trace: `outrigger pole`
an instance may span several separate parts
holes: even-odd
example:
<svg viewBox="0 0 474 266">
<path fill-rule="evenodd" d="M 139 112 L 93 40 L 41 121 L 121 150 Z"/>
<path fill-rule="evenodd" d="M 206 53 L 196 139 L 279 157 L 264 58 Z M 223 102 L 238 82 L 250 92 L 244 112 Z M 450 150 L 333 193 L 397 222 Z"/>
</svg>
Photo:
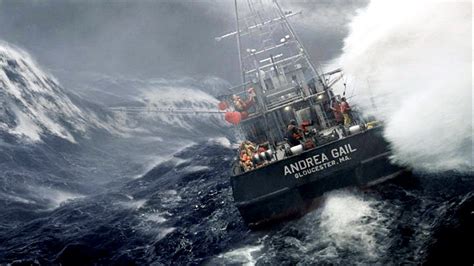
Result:
<svg viewBox="0 0 474 266">
<path fill-rule="evenodd" d="M 281 20 L 280 16 L 279 18 L 277 18 L 253 25 L 246 28 L 246 30 L 252 30 L 257 28 L 268 24 L 274 22 Z M 244 30 L 239 30 L 237 31 L 231 32 L 221 36 L 215 38 L 216 41 L 220 41 L 225 38 L 235 35 L 238 33 L 244 33 Z M 302 11 L 298 11 L 300 12 L 285 14 L 284 17 L 287 18 L 298 15 L 302 14 Z M 237 0 L 235 0 L 236 3 Z"/>
<path fill-rule="evenodd" d="M 225 111 L 216 110 L 198 109 L 184 108 L 162 107 L 155 107 L 151 108 L 143 107 L 112 107 L 107 109 L 113 112 L 124 113 L 164 113 L 172 115 L 184 115 L 182 114 L 191 115 L 196 115 L 200 114 L 207 115 L 220 114 L 224 114 Z"/>
</svg>

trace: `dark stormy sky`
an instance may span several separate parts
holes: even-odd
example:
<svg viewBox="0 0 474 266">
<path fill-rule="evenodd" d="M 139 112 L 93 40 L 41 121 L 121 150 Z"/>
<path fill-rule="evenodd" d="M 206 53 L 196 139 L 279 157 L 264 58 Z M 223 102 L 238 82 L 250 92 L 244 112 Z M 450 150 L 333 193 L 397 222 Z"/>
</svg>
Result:
<svg viewBox="0 0 474 266">
<path fill-rule="evenodd" d="M 26 49 L 45 67 L 56 73 L 71 75 L 75 73 L 86 72 L 142 78 L 218 76 L 235 84 L 239 79 L 235 38 L 216 42 L 215 37 L 233 30 L 234 26 L 233 0 L 175 0 L 171 1 L 161 0 L 116 1 L 108 0 L 0 0 L 0 39 Z M 294 26 L 314 60 L 321 61 L 330 60 L 339 54 L 347 31 L 346 24 L 356 11 L 367 4 L 367 0 L 279 0 L 284 10 L 303 11 L 303 15 L 292 18 Z"/>
</svg>

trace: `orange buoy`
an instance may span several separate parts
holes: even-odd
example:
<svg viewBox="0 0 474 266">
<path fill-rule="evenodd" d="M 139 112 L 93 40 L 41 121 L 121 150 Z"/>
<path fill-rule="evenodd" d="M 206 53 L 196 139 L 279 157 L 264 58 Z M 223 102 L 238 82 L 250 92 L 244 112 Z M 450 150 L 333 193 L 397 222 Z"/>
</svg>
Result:
<svg viewBox="0 0 474 266">
<path fill-rule="evenodd" d="M 240 123 L 241 119 L 241 113 L 239 112 L 233 111 L 235 112 L 226 112 L 225 115 L 225 120 L 230 123 L 236 125 Z"/>
<path fill-rule="evenodd" d="M 228 109 L 228 105 L 227 102 L 223 101 L 221 101 L 218 105 L 219 110 L 223 111 L 224 110 Z"/>
</svg>

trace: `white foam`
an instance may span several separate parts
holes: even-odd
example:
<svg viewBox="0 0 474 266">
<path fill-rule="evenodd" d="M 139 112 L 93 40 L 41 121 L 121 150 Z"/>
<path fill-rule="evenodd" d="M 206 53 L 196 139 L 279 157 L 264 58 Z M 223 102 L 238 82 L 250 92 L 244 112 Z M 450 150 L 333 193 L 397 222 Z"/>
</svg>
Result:
<svg viewBox="0 0 474 266">
<path fill-rule="evenodd" d="M 197 165 L 192 165 L 194 166 L 189 166 L 185 167 L 182 171 L 186 173 L 192 173 L 206 171 L 210 170 L 211 168 L 207 166 Z"/>
<path fill-rule="evenodd" d="M 320 240 L 328 242 L 329 246 L 332 246 L 343 249 L 361 252 L 369 257 L 374 257 L 378 255 L 377 251 L 383 248 L 383 243 L 378 242 L 375 235 L 384 229 L 383 224 L 384 218 L 373 205 L 373 202 L 347 192 L 336 191 L 328 195 L 322 208 L 320 225 L 322 233 Z M 334 249 L 319 251 L 326 256 L 335 256 Z"/>
<path fill-rule="evenodd" d="M 162 213 L 156 212 L 155 213 L 151 213 L 147 214 L 144 215 L 144 219 L 147 221 L 151 221 L 155 223 L 160 224 L 166 222 L 167 220 L 163 215 Z"/>
<path fill-rule="evenodd" d="M 471 1 L 450 1 L 406 0 L 394 1 L 372 0 L 366 9 L 360 11 L 349 26 L 350 32 L 344 43 L 343 54 L 338 62 L 343 68 L 351 86 L 355 87 L 356 98 L 352 100 L 365 108 L 365 112 L 374 114 L 379 118 L 386 121 L 385 137 L 390 141 L 395 152 L 393 159 L 402 164 L 426 171 L 442 171 L 446 170 L 473 171 L 472 84 L 472 30 Z M 372 108 L 370 100 L 372 95 L 377 109 Z"/>
<path fill-rule="evenodd" d="M 231 148 L 232 146 L 232 145 L 229 139 L 225 137 L 216 137 L 218 138 L 213 138 L 209 140 L 212 143 L 216 143 L 222 146 L 227 148 Z"/>
<path fill-rule="evenodd" d="M 142 99 L 150 110 L 157 108 L 170 108 L 170 110 L 175 108 L 179 109 L 204 110 L 209 110 L 213 111 L 217 110 L 217 106 L 218 100 L 201 90 L 189 86 L 161 84 L 157 83 L 151 85 L 142 89 Z M 194 124 L 182 118 L 188 116 L 184 114 L 178 115 L 170 115 L 169 113 L 161 112 L 152 112 L 148 113 L 143 113 L 144 117 L 162 122 L 170 125 L 175 126 L 192 131 L 194 128 Z M 211 115 L 201 117 L 197 116 L 192 120 L 201 119 L 205 119 L 202 121 L 208 121 Z M 219 113 L 214 116 L 221 116 Z"/>
<path fill-rule="evenodd" d="M 132 176 L 133 179 L 138 179 L 142 177 L 147 173 L 160 164 L 165 162 L 170 161 L 176 165 L 174 166 L 178 166 L 188 161 L 174 156 L 177 155 L 176 154 L 196 144 L 195 142 L 189 141 L 181 141 L 180 145 L 175 147 L 175 151 L 163 156 L 145 156 L 141 159 L 144 170 L 139 174 Z"/>
<path fill-rule="evenodd" d="M 181 196 L 178 194 L 176 190 L 167 190 L 165 191 L 160 193 L 160 197 L 162 202 L 163 202 L 163 205 L 169 207 L 178 203 L 182 200 Z"/>
<path fill-rule="evenodd" d="M 177 229 L 174 227 L 167 227 L 165 228 L 161 228 L 159 231 L 158 240 L 163 238 L 167 235 L 175 231 Z"/>
<path fill-rule="evenodd" d="M 152 212 L 148 213 L 144 213 L 140 214 L 141 222 L 134 228 L 144 234 L 149 235 L 156 238 L 156 240 L 160 240 L 170 233 L 176 230 L 176 228 L 163 225 L 168 221 L 164 216 L 170 214 L 166 212 L 162 213 L 157 210 L 153 210 Z"/>
<path fill-rule="evenodd" d="M 86 196 L 77 193 L 61 190 L 48 187 L 31 187 L 32 194 L 37 196 L 40 199 L 48 201 L 50 209 L 54 209 L 60 207 L 61 205 L 74 200 L 83 198 Z"/>
<path fill-rule="evenodd" d="M 0 193 L 0 194 L 2 198 L 6 198 L 11 200 L 17 202 L 25 204 L 32 204 L 36 203 L 35 201 L 31 200 L 15 195 L 8 194 L 4 193 Z"/>
<path fill-rule="evenodd" d="M 120 202 L 121 205 L 127 208 L 133 209 L 137 210 L 141 208 L 146 204 L 147 200 L 146 199 L 143 199 L 139 200 L 132 200 L 125 202 Z"/>
<path fill-rule="evenodd" d="M 34 123 L 30 117 L 17 109 L 15 109 L 15 113 L 17 120 L 17 125 L 14 129 L 10 130 L 10 133 L 21 135 L 26 137 L 31 140 L 35 142 L 40 141 L 41 138 L 40 133 L 41 135 L 42 129 L 35 123 Z"/>
<path fill-rule="evenodd" d="M 255 265 L 257 261 L 261 256 L 260 250 L 261 251 L 263 247 L 263 245 L 257 245 L 255 246 L 247 246 L 230 251 L 220 255 L 218 255 L 218 258 L 225 259 L 225 264 L 235 264 L 244 265 L 248 266 Z"/>
<path fill-rule="evenodd" d="M 182 86 L 160 86 L 155 88 L 151 88 L 143 92 L 143 96 L 152 106 L 156 106 L 161 107 L 166 105 L 171 106 L 187 101 L 192 105 L 201 105 L 205 104 L 210 106 L 211 105 L 215 108 L 218 102 L 218 100 L 203 91 Z"/>
</svg>

